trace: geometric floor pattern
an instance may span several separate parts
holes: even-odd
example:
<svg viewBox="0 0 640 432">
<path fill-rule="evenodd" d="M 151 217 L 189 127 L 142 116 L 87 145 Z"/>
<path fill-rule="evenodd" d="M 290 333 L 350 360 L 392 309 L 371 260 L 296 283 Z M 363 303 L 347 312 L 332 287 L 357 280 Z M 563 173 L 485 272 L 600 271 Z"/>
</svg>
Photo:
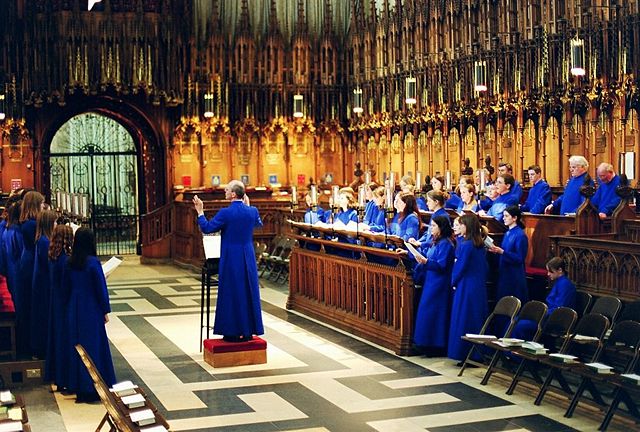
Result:
<svg viewBox="0 0 640 432">
<path fill-rule="evenodd" d="M 174 431 L 323 431 L 336 432 L 383 431 L 387 432 L 494 431 L 546 431 L 596 430 L 596 421 L 577 414 L 574 419 L 562 419 L 562 409 L 555 408 L 551 398 L 538 408 L 527 395 L 504 396 L 504 385 L 479 386 L 479 372 L 470 371 L 458 379 L 452 360 L 402 357 L 284 309 L 287 287 L 272 286 L 266 281 L 261 291 L 268 364 L 215 369 L 204 362 L 199 347 L 200 305 L 200 279 L 186 270 L 168 266 L 143 266 L 132 256 L 108 280 L 112 312 L 107 328 L 118 380 L 131 380 L 140 385 L 165 416 Z M 32 427 L 36 430 L 56 430 L 81 431 L 94 430 L 103 411 L 100 405 L 74 404 L 72 398 L 55 393 L 55 405 L 45 408 L 49 414 L 58 410 L 64 427 L 56 427 L 52 421 L 44 428 L 38 428 L 38 406 L 29 408 Z"/>
</svg>

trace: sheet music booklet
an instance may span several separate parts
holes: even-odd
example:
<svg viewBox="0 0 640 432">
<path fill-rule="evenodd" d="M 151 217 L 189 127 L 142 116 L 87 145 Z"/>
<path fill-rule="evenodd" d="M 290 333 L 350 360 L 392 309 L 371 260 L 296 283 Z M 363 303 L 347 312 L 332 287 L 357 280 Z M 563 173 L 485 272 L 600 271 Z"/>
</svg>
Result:
<svg viewBox="0 0 640 432">
<path fill-rule="evenodd" d="M 102 264 L 102 267 L 105 278 L 106 278 L 124 261 L 114 256 L 111 258 L 106 262 Z"/>
<path fill-rule="evenodd" d="M 404 242 L 405 245 L 408 250 L 412 253 L 414 257 L 421 257 L 422 259 L 426 259 L 426 257 L 422 254 L 411 244 L 407 242 Z"/>
<path fill-rule="evenodd" d="M 219 233 L 203 235 L 203 242 L 205 257 L 207 259 L 220 258 L 221 250 L 221 237 Z"/>
</svg>

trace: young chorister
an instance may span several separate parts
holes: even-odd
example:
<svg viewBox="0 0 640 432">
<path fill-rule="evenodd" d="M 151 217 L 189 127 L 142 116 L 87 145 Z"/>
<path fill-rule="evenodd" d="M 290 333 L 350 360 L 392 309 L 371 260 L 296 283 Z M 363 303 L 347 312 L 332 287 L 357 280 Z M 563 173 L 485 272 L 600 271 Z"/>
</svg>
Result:
<svg viewBox="0 0 640 432">
<path fill-rule="evenodd" d="M 45 369 L 45 380 L 54 383 L 59 391 L 68 388 L 67 378 L 69 349 L 67 311 L 66 307 L 69 294 L 68 286 L 63 284 L 68 258 L 71 254 L 73 242 L 73 229 L 68 225 L 57 225 L 54 229 L 48 252 L 49 279 L 50 291 L 50 313 L 48 317 L 47 334 L 47 345 Z"/>
<path fill-rule="evenodd" d="M 49 275 L 48 254 L 50 241 L 56 222 L 58 215 L 54 210 L 43 210 L 37 215 L 34 269 L 32 276 L 32 284 L 30 320 L 30 336 L 31 350 L 32 354 L 43 359 L 46 353 L 47 337 L 47 327 L 50 308 L 50 282 Z"/>
</svg>

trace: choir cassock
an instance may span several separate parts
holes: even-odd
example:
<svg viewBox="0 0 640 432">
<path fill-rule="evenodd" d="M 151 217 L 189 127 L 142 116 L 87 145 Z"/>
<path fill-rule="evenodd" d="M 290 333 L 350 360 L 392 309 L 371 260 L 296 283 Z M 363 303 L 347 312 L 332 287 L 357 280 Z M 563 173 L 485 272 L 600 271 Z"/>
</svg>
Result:
<svg viewBox="0 0 640 432">
<path fill-rule="evenodd" d="M 75 351 L 75 344 L 81 344 L 93 360 L 105 383 L 110 387 L 116 382 L 110 349 L 105 327 L 105 315 L 111 312 L 105 277 L 99 259 L 94 256 L 88 256 L 83 267 L 79 269 L 67 266 L 63 283 L 68 285 L 69 293 L 69 300 L 67 306 L 67 328 L 68 332 L 67 355 L 68 378 L 67 387 L 70 392 L 75 393 L 80 397 L 95 394 L 93 382 L 80 358 Z"/>
<path fill-rule="evenodd" d="M 525 262 L 528 250 L 528 239 L 523 229 L 516 225 L 507 231 L 503 238 L 501 246 L 504 252 L 500 255 L 496 299 L 497 300 L 505 296 L 516 296 L 524 305 L 528 300 L 528 291 L 525 272 Z"/>
<path fill-rule="evenodd" d="M 378 206 L 374 201 L 370 201 L 367 205 L 363 222 L 370 227 L 370 230 L 376 232 L 383 232 L 386 224 L 385 219 L 385 211 Z M 373 203 L 373 206 L 369 206 L 370 203 Z"/>
<path fill-rule="evenodd" d="M 418 265 L 415 267 L 423 267 L 425 276 L 423 282 L 423 288 L 416 316 L 414 338 L 414 343 L 420 347 L 443 348 L 447 347 L 450 318 L 451 300 L 451 276 L 455 253 L 454 243 L 448 239 L 443 239 L 430 246 L 426 253 L 427 263 Z"/>
<path fill-rule="evenodd" d="M 49 322 L 50 302 L 51 293 L 50 288 L 49 265 L 48 261 L 49 239 L 46 235 L 41 235 L 37 241 L 35 247 L 34 269 L 32 277 L 32 299 L 30 315 L 30 339 L 32 352 L 39 357 L 44 357 L 46 352 L 47 338 L 47 323 Z"/>
<path fill-rule="evenodd" d="M 585 199 L 580 193 L 580 187 L 584 185 L 585 179 L 588 174 L 585 172 L 579 176 L 571 178 L 568 182 L 562 195 L 552 202 L 554 212 L 563 215 L 570 213 L 575 213 L 584 200 Z M 594 186 L 593 180 L 590 180 L 589 185 Z"/>
<path fill-rule="evenodd" d="M 7 222 L 4 218 L 0 223 L 0 275 L 6 277 L 7 273 L 7 269 L 5 249 L 3 244 L 4 234 L 7 229 Z"/>
<path fill-rule="evenodd" d="M 493 202 L 491 206 L 487 212 L 486 211 L 487 215 L 493 217 L 498 220 L 502 222 L 503 220 L 503 211 L 509 206 L 514 205 L 518 205 L 518 201 L 517 197 L 512 191 L 498 196 Z"/>
<path fill-rule="evenodd" d="M 423 234 L 418 240 L 421 244 L 421 248 L 424 250 L 425 254 L 427 249 L 431 245 L 432 241 L 432 237 L 430 227 L 428 224 L 427 228 Z M 438 216 L 443 216 L 447 218 L 451 223 L 450 217 L 446 210 L 443 207 L 433 212 L 431 216 L 432 219 Z"/>
<path fill-rule="evenodd" d="M 452 271 L 451 285 L 454 289 L 450 324 L 447 357 L 458 360 L 464 360 L 471 346 L 469 342 L 463 341 L 461 337 L 468 333 L 477 334 L 481 329 L 488 314 L 486 287 L 487 265 L 485 247 L 475 247 L 472 240 L 462 240 L 458 245 L 456 251 L 456 258 Z"/>
<path fill-rule="evenodd" d="M 70 343 L 68 340 L 67 302 L 69 294 L 69 286 L 64 285 L 66 266 L 68 257 L 63 251 L 58 258 L 54 260 L 49 260 L 48 264 L 49 268 L 50 290 L 51 294 L 50 301 L 50 312 L 48 317 L 49 321 L 47 327 L 48 332 L 45 371 L 45 380 L 53 382 L 59 389 L 68 388 L 68 360 Z"/>
<path fill-rule="evenodd" d="M 29 219 L 20 224 L 20 230 L 22 234 L 23 243 L 23 247 L 18 267 L 15 305 L 16 309 L 16 337 L 18 352 L 24 354 L 31 350 L 30 333 L 32 290 L 32 281 L 35 257 L 35 243 L 36 219 Z"/>
<path fill-rule="evenodd" d="M 4 249 L 4 255 L 6 262 L 6 273 L 7 285 L 10 293 L 11 293 L 14 304 L 17 302 L 17 291 L 19 262 L 23 247 L 23 241 L 19 224 L 13 224 L 8 227 L 3 235 L 3 240 L 2 245 Z"/>
<path fill-rule="evenodd" d="M 416 238 L 420 236 L 419 230 L 420 224 L 417 215 L 412 213 L 408 215 L 401 221 L 399 221 L 400 214 L 396 214 L 391 224 L 391 234 L 400 237 L 406 242 L 409 238 Z"/>
<path fill-rule="evenodd" d="M 310 208 L 307 210 L 304 216 L 304 222 L 310 224 L 314 224 L 319 221 L 323 221 L 324 215 L 324 210 L 320 207 L 318 206 L 317 210 L 314 211 Z"/>
<path fill-rule="evenodd" d="M 610 216 L 621 200 L 621 197 L 616 194 L 616 189 L 620 183 L 620 177 L 616 174 L 608 183 L 600 182 L 598 183 L 598 187 L 595 194 L 591 200 L 591 202 L 598 210 L 598 212 Z"/>
<path fill-rule="evenodd" d="M 519 204 L 521 198 L 523 194 L 523 189 L 521 185 L 518 181 L 514 179 L 514 184 L 510 192 L 513 196 L 516 201 L 516 205 Z"/>
<path fill-rule="evenodd" d="M 452 192 L 449 197 L 445 203 L 445 208 L 448 209 L 453 209 L 453 210 L 457 209 L 460 204 L 462 201 L 460 197 L 454 192 Z"/>
<path fill-rule="evenodd" d="M 540 179 L 530 188 L 526 201 L 520 207 L 523 212 L 529 212 L 533 214 L 543 214 L 546 207 L 551 203 L 552 193 L 548 184 L 544 179 Z"/>
<path fill-rule="evenodd" d="M 418 207 L 419 210 L 422 211 L 428 211 L 428 207 L 425 198 L 421 196 L 416 196 L 416 200 Z"/>
</svg>

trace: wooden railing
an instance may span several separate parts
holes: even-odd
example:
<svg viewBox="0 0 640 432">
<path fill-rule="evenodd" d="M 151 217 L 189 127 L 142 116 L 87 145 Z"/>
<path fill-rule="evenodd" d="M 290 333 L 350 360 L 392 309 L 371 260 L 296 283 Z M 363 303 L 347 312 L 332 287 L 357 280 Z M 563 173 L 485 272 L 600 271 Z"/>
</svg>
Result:
<svg viewBox="0 0 640 432">
<path fill-rule="evenodd" d="M 290 261 L 290 292 L 286 308 L 295 310 L 390 349 L 400 355 L 410 354 L 414 320 L 414 285 L 410 273 L 396 252 L 294 234 L 290 237 L 297 239 L 300 246 L 293 249 Z M 355 253 L 357 258 L 349 258 L 325 252 L 329 250 Z M 391 261 L 388 266 L 369 261 L 373 256 Z"/>
<path fill-rule="evenodd" d="M 171 241 L 173 234 L 174 226 L 173 222 L 174 218 L 174 204 L 170 203 L 151 212 L 142 216 L 141 220 L 142 252 L 143 258 L 169 258 L 171 253 Z"/>
</svg>

